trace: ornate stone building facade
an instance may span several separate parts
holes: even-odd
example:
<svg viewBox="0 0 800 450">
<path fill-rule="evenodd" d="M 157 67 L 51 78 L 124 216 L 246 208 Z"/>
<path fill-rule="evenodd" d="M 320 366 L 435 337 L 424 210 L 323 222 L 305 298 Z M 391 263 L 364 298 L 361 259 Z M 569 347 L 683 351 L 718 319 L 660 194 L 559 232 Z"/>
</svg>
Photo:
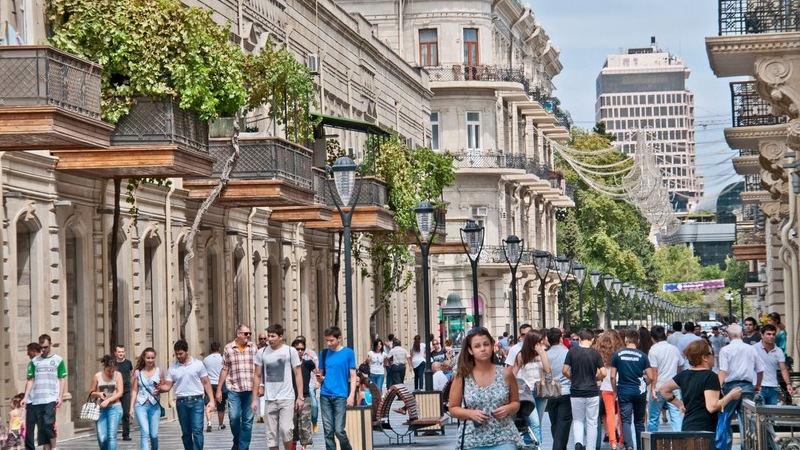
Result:
<svg viewBox="0 0 800 450">
<path fill-rule="evenodd" d="M 722 0 L 720 4 L 719 36 L 706 38 L 706 45 L 712 69 L 718 77 L 751 76 L 753 81 L 731 83 L 733 126 L 724 131 L 730 147 L 740 150 L 740 156 L 733 161 L 736 171 L 745 176 L 746 186 L 742 196 L 743 203 L 757 209 L 745 208 L 742 219 L 737 224 L 737 242 L 733 249 L 736 259 L 750 261 L 750 273 L 761 274 L 757 282 L 754 276 L 748 286 L 760 298 L 759 306 L 762 313 L 777 312 L 781 314 L 788 333 L 787 353 L 798 360 L 798 325 L 800 321 L 800 265 L 798 241 L 798 195 L 800 191 L 800 179 L 795 161 L 800 144 L 800 74 L 800 54 L 796 45 L 800 32 L 796 19 L 797 5 L 792 2 L 750 2 Z"/>
<path fill-rule="evenodd" d="M 447 206 L 447 239 L 451 244 L 459 242 L 459 229 L 470 219 L 485 227 L 484 247 L 478 266 L 479 312 L 481 323 L 496 333 L 511 331 L 510 284 L 511 278 L 501 246 L 503 239 L 512 234 L 524 239 L 526 252 L 518 274 L 519 298 L 518 323 L 530 322 L 538 326 L 555 326 L 557 322 L 556 293 L 559 282 L 552 270 L 546 280 L 545 318 L 539 307 L 540 283 L 533 268 L 532 250 L 542 250 L 555 254 L 556 210 L 575 205 L 566 194 L 563 182 L 553 170 L 552 140 L 569 139 L 569 116 L 559 109 L 552 80 L 562 70 L 558 51 L 528 5 L 518 0 L 448 2 L 445 9 L 436 1 L 340 0 L 344 8 L 364 15 L 375 27 L 375 37 L 391 46 L 406 62 L 430 73 L 430 88 L 433 92 L 430 111 L 431 140 L 425 142 L 435 149 L 448 150 L 458 155 L 456 181 L 443 195 Z M 453 253 L 434 256 L 431 265 L 433 272 L 432 296 L 444 307 L 445 299 L 460 299 L 468 315 L 472 314 L 472 271 L 466 255 L 455 245 L 450 247 Z"/>
<path fill-rule="evenodd" d="M 205 355 L 211 342 L 232 340 L 237 323 L 247 323 L 257 332 L 276 322 L 287 327 L 287 337 L 304 334 L 311 349 L 323 347 L 322 330 L 335 322 L 355 330 L 353 345 L 361 360 L 369 348 L 369 328 L 345 323 L 344 288 L 339 289 L 340 306 L 338 319 L 333 286 L 343 285 L 341 272 L 337 279 L 331 269 L 340 245 L 335 228 L 313 227 L 310 222 L 277 220 L 274 209 L 215 204 L 203 219 L 190 267 L 184 267 L 186 236 L 200 204 L 187 179 L 174 178 L 170 187 L 144 185 L 135 193 L 139 216 L 135 222 L 123 200 L 118 255 L 120 306 L 117 316 L 111 314 L 111 229 L 114 198 L 112 180 L 78 175 L 58 169 L 59 158 L 46 149 L 0 152 L 0 242 L 2 289 L 2 328 L 0 332 L 0 398 L 7 399 L 24 389 L 27 360 L 24 347 L 43 333 L 52 335 L 55 352 L 65 357 L 69 373 L 67 407 L 59 409 L 59 436 L 71 436 L 75 416 L 102 355 L 114 348 L 109 329 L 113 324 L 132 358 L 151 345 L 159 351 L 158 365 L 167 366 L 183 320 L 192 355 Z M 247 51 L 257 51 L 271 39 L 277 44 L 286 44 L 300 61 L 318 61 L 317 84 L 321 114 L 368 121 L 419 143 L 429 140 L 430 92 L 427 73 L 411 66 L 373 35 L 373 26 L 359 15 L 350 14 L 330 0 L 225 0 L 212 2 L 186 1 L 188 5 L 212 8 L 220 24 L 230 21 L 233 38 Z M 44 1 L 35 1 L 28 10 L 9 9 L 7 1 L 0 6 L 0 22 L 26 31 L 26 44 L 42 44 L 45 40 Z M 416 333 L 417 302 L 413 291 L 398 295 L 391 314 L 380 322 L 380 331 L 391 330 L 406 341 Z M 354 277 L 354 323 L 366 323 L 374 306 L 374 281 L 355 270 Z M 335 136 L 344 148 L 361 148 L 366 136 L 355 131 L 324 127 L 323 136 Z M 273 128 L 255 113 L 248 124 L 258 126 L 260 133 L 248 133 L 247 139 L 263 139 Z M 195 281 L 195 307 L 184 304 L 185 279 L 191 275 Z M 315 166 L 325 162 L 317 150 Z M 325 190 L 324 184 L 314 186 L 318 194 Z M 314 146 L 324 150 L 324 141 Z"/>
</svg>

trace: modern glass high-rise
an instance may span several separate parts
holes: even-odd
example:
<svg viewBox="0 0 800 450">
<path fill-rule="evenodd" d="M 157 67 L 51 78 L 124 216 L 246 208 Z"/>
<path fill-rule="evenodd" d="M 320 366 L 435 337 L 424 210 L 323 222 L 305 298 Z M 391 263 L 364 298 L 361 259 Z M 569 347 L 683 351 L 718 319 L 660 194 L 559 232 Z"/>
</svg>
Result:
<svg viewBox="0 0 800 450">
<path fill-rule="evenodd" d="M 647 141 L 653 146 L 662 177 L 670 194 L 673 207 L 678 213 L 690 211 L 700 198 L 702 186 L 696 175 L 696 159 L 693 94 L 685 87 L 690 71 L 680 57 L 659 49 L 654 36 L 649 47 L 627 49 L 625 53 L 609 54 L 596 81 L 596 121 L 604 123 L 607 132 L 616 137 L 614 144 L 627 154 L 635 153 L 638 130 L 647 131 Z"/>
</svg>

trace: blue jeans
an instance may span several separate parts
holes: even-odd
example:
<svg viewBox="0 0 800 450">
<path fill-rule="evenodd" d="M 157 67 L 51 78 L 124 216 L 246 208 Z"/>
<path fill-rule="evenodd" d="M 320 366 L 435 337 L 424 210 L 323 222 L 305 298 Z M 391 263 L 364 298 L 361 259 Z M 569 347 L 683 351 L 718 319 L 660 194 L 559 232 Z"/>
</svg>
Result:
<svg viewBox="0 0 800 450">
<path fill-rule="evenodd" d="M 665 399 L 657 392 L 657 399 L 653 401 L 652 396 L 648 396 L 649 410 L 649 414 L 647 428 L 647 432 L 657 432 L 659 429 L 659 423 L 662 409 L 665 403 L 667 406 L 667 412 L 672 431 L 676 432 L 680 432 L 682 428 L 683 416 L 678 408 L 670 403 L 667 403 Z M 682 399 L 682 397 L 679 390 L 674 392 L 674 394 L 677 398 Z"/>
<path fill-rule="evenodd" d="M 486 446 L 476 447 L 472 450 L 516 450 L 517 448 L 516 444 L 510 443 L 504 443 L 495 445 L 490 446 Z"/>
<path fill-rule="evenodd" d="M 227 405 L 231 431 L 233 436 L 233 444 L 241 450 L 248 450 L 251 440 L 254 414 L 251 407 L 253 392 L 249 391 L 237 392 L 229 390 L 228 395 Z"/>
<path fill-rule="evenodd" d="M 727 395 L 734 387 L 742 387 L 742 394 L 740 398 L 728 402 L 723 409 L 729 413 L 727 420 L 727 428 L 730 429 L 732 419 L 734 412 L 737 414 L 739 424 L 743 424 L 743 414 L 741 408 L 742 400 L 747 398 L 752 400 L 755 394 L 754 384 L 744 381 L 725 382 L 722 387 L 722 391 L 723 395 Z M 732 446 L 732 432 L 728 434 L 727 445 L 727 450 L 731 450 Z M 740 425 L 741 442 L 744 443 L 743 426 Z M 744 445 L 742 445 L 742 449 L 744 449 Z"/>
<path fill-rule="evenodd" d="M 417 367 L 413 367 L 414 379 L 414 384 L 415 390 L 420 390 L 424 389 L 424 374 L 426 366 L 424 362 L 418 365 Z"/>
<path fill-rule="evenodd" d="M 778 401 L 778 397 L 779 389 L 778 387 L 766 387 L 762 386 L 760 393 L 762 397 L 763 401 L 763 405 L 777 405 Z"/>
<path fill-rule="evenodd" d="M 122 406 L 118 404 L 106 408 L 100 409 L 100 417 L 95 423 L 97 439 L 100 450 L 117 450 L 117 432 L 122 416 Z"/>
<path fill-rule="evenodd" d="M 152 404 L 134 405 L 134 411 L 138 422 L 140 426 L 140 436 L 141 434 L 140 445 L 141 450 L 148 449 L 148 440 L 150 445 L 151 450 L 158 450 L 158 430 L 160 418 L 160 404 Z"/>
<path fill-rule="evenodd" d="M 620 411 L 620 420 L 626 448 L 627 447 L 642 448 L 641 441 L 641 434 L 644 430 L 645 420 L 645 410 L 647 403 L 647 394 L 633 395 L 618 394 L 618 399 Z M 631 431 L 631 421 L 633 424 L 635 432 L 635 438 Z"/>
<path fill-rule="evenodd" d="M 319 401 L 322 414 L 325 443 L 326 450 L 336 450 L 336 443 L 334 439 L 334 435 L 338 438 L 341 450 L 352 450 L 348 437 L 345 431 L 346 403 L 347 399 L 342 397 L 323 396 L 321 395 Z"/>
<path fill-rule="evenodd" d="M 535 409 L 527 418 L 527 424 L 540 446 L 543 445 L 541 424 L 543 415 L 548 401 L 547 399 L 535 398 L 534 395 Z M 525 444 L 531 444 L 527 440 Z M 525 435 L 522 439 L 526 439 Z"/>
<path fill-rule="evenodd" d="M 312 424 L 315 425 L 318 423 L 318 413 L 319 405 L 318 401 L 317 392 L 318 388 L 314 387 L 315 388 L 309 388 L 309 392 L 311 399 L 311 416 Z"/>
<path fill-rule="evenodd" d="M 370 382 L 375 384 L 382 393 L 383 390 L 383 385 L 385 377 L 385 374 L 374 374 L 370 373 L 369 376 Z"/>
<path fill-rule="evenodd" d="M 203 433 L 204 417 L 204 410 L 205 408 L 202 395 L 198 397 L 186 400 L 178 399 L 177 406 L 177 410 L 180 427 L 182 432 L 181 437 L 183 444 L 184 450 L 202 450 L 204 446 L 204 437 Z"/>
</svg>

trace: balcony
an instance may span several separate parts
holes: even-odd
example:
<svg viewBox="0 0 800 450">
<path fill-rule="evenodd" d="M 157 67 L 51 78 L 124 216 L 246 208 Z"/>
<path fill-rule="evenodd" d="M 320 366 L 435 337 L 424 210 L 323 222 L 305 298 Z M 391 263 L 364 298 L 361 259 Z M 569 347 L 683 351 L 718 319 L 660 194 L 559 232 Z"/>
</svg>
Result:
<svg viewBox="0 0 800 450">
<path fill-rule="evenodd" d="M 312 205 L 314 201 L 312 166 L 313 151 L 278 137 L 239 137 L 240 153 L 238 161 L 230 176 L 230 180 L 222 191 L 217 202 L 225 206 L 238 207 L 303 207 Z M 231 152 L 229 139 L 212 139 L 210 149 L 211 156 L 215 159 L 213 176 L 220 177 L 224 164 Z M 184 187 L 190 191 L 189 197 L 195 199 L 205 199 L 217 184 L 217 179 L 190 179 L 184 181 Z"/>
<path fill-rule="evenodd" d="M 733 255 L 735 259 L 739 261 L 762 260 L 766 260 L 766 236 L 763 228 L 758 229 L 751 223 L 740 222 L 736 224 L 736 240 L 733 246 Z"/>
<path fill-rule="evenodd" d="M 88 148 L 53 150 L 52 154 L 58 157 L 57 170 L 83 176 L 98 178 L 167 177 L 206 177 L 211 175 L 215 156 L 209 154 L 208 137 L 208 123 L 200 119 L 197 113 L 181 109 L 177 100 L 170 97 L 158 101 L 140 97 L 131 108 L 130 113 L 119 121 L 110 139 L 111 147 L 102 149 Z"/>
<path fill-rule="evenodd" d="M 730 82 L 732 119 L 733 127 L 765 126 L 783 124 L 788 122 L 787 116 L 776 116 L 772 114 L 772 105 L 767 101 L 761 98 L 758 93 L 756 88 L 755 81 L 747 81 L 743 82 Z"/>
<path fill-rule="evenodd" d="M 505 68 L 498 66 L 471 66 L 454 65 L 450 66 L 442 66 L 425 68 L 429 73 L 431 82 L 454 82 L 469 81 L 492 82 L 502 82 L 521 83 L 525 88 L 526 92 L 530 91 L 529 82 L 521 70 Z"/>
<path fill-rule="evenodd" d="M 351 230 L 356 231 L 395 231 L 394 214 L 384 207 L 388 204 L 388 189 L 386 183 L 376 178 L 367 176 L 356 180 L 356 189 L 360 191 L 351 222 Z M 334 195 L 337 201 L 341 206 L 341 200 L 338 196 L 333 180 L 327 177 L 326 173 L 319 169 L 315 169 L 313 182 L 315 187 L 314 201 L 333 211 L 336 207 L 334 201 Z M 307 221 L 304 228 L 311 229 L 320 229 L 330 231 L 338 230 L 343 228 L 339 212 L 335 212 L 327 219 Z M 343 211 L 348 212 L 350 208 L 344 206 Z M 353 193 L 354 197 L 357 191 Z"/>
<path fill-rule="evenodd" d="M 719 36 L 791 32 L 800 31 L 800 0 L 777 0 L 765 1 L 743 0 L 719 0 Z"/>
<path fill-rule="evenodd" d="M 85 147 L 98 148 L 107 147 L 113 126 L 100 121 L 100 96 L 102 67 L 51 47 L 41 46 L 0 47 L 0 151 L 17 150 L 65 149 Z"/>
</svg>

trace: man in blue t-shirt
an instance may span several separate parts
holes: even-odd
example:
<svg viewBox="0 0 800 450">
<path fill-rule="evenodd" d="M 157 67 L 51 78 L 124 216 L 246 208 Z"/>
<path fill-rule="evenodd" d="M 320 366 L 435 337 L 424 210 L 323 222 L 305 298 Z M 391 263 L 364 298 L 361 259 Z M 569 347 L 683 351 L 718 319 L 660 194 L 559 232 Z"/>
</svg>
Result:
<svg viewBox="0 0 800 450">
<path fill-rule="evenodd" d="M 328 348 L 322 351 L 320 355 L 320 367 L 317 373 L 317 382 L 321 385 L 319 402 L 322 415 L 326 450 L 336 450 L 334 434 L 339 441 L 341 450 L 352 450 L 345 428 L 346 407 L 354 406 L 357 384 L 355 355 L 352 349 L 342 346 L 342 333 L 338 327 L 330 327 L 323 332 Z"/>
<path fill-rule="evenodd" d="M 656 371 L 650 365 L 647 355 L 638 349 L 639 335 L 636 330 L 627 330 L 624 334 L 626 347 L 617 351 L 612 357 L 610 377 L 613 391 L 619 402 L 620 417 L 626 449 L 633 449 L 635 441 L 636 447 L 641 448 L 641 434 L 644 430 L 645 416 L 645 411 L 647 403 L 647 380 L 655 379 Z M 632 418 L 635 430 L 635 440 L 631 437 L 631 420 Z"/>
</svg>

